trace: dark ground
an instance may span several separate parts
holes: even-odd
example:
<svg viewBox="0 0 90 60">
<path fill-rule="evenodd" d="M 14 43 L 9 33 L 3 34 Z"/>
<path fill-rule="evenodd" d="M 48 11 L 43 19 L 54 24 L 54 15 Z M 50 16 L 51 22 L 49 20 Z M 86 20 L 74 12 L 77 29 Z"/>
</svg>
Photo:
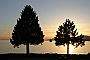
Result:
<svg viewBox="0 0 90 60">
<path fill-rule="evenodd" d="M 68 54 L 70 55 L 64 54 L 28 54 L 30 55 L 24 54 L 16 54 L 11 53 L 7 54 L 0 54 L 0 60 L 90 60 L 90 54 L 85 54 L 87 55 L 83 54 L 78 54 L 80 55 L 74 54 Z"/>
</svg>

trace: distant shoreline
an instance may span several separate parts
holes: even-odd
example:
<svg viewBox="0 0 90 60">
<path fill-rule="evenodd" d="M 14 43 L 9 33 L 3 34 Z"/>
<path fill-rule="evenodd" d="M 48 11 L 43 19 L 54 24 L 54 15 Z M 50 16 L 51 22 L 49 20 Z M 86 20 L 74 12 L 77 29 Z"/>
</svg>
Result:
<svg viewBox="0 0 90 60">
<path fill-rule="evenodd" d="M 5 41 L 6 40 L 7 41 L 8 40 L 9 42 L 9 39 L 0 39 L 2 42 L 2 40 Z M 88 41 L 90 41 L 90 39 L 85 40 Z M 50 40 L 46 40 L 44 41 L 48 41 Z M 53 40 L 52 39 L 52 41 L 53 41 Z"/>
<path fill-rule="evenodd" d="M 85 39 L 86 41 L 90 41 L 90 36 L 85 35 Z M 45 41 L 49 41 L 51 39 L 45 39 Z M 1 40 L 11 40 L 9 39 L 0 39 Z M 51 40 L 53 41 L 53 37 Z"/>
</svg>

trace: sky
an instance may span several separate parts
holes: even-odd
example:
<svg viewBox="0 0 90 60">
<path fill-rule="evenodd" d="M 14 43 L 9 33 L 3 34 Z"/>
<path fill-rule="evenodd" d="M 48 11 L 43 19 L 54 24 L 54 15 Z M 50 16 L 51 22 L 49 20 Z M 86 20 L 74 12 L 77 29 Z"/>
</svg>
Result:
<svg viewBox="0 0 90 60">
<path fill-rule="evenodd" d="M 44 34 L 46 39 L 52 38 L 56 35 L 56 31 L 57 31 L 59 26 L 64 22 L 65 22 L 65 19 L 71 19 L 69 20 L 74 21 L 75 24 L 77 29 L 78 29 L 79 34 L 90 35 L 90 0 L 0 0 L 0 39 L 9 39 L 11 37 L 12 31 L 17 20 L 20 16 L 20 12 L 23 10 L 25 5 L 31 5 L 36 12 L 39 18 L 39 23 Z"/>
</svg>

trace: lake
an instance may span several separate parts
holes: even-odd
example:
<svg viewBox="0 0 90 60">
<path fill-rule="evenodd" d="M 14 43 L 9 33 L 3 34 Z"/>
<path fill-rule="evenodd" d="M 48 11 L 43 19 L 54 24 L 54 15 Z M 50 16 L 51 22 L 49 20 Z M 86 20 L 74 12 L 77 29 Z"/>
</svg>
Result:
<svg viewBox="0 0 90 60">
<path fill-rule="evenodd" d="M 55 41 L 52 42 L 46 41 L 42 44 L 44 45 L 39 44 L 41 45 L 31 46 L 30 47 L 30 53 L 52 53 L 65 54 L 67 53 L 67 46 L 62 46 L 64 45 L 57 47 L 59 46 L 55 46 L 54 42 L 55 44 Z M 26 50 L 24 49 L 26 49 L 24 45 L 21 45 L 20 48 L 15 48 L 10 44 L 9 40 L 0 40 L 0 54 L 7 53 L 25 53 Z M 85 54 L 90 53 L 90 41 L 86 41 L 85 44 L 85 46 L 81 47 L 80 46 L 76 48 L 75 47 L 75 46 L 70 45 L 69 47 L 71 48 L 69 50 L 70 54 Z"/>
</svg>

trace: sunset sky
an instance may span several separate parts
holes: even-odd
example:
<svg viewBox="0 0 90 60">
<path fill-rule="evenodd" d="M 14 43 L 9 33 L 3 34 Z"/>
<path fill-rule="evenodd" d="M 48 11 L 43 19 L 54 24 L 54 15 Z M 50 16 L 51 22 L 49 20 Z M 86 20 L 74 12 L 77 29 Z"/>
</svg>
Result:
<svg viewBox="0 0 90 60">
<path fill-rule="evenodd" d="M 39 18 L 39 23 L 41 27 L 43 32 L 44 32 L 45 38 L 53 38 L 56 34 L 56 30 L 57 32 L 58 26 L 60 26 L 64 21 L 65 23 L 65 19 L 69 19 L 73 21 L 74 21 L 75 24 L 77 29 L 78 29 L 79 34 L 90 35 L 90 0 L 0 0 L 0 39 L 9 39 L 11 35 L 13 28 L 16 23 L 16 20 L 20 17 L 20 13 L 24 7 L 24 6 L 28 4 L 29 6 L 29 4 L 33 7 L 37 14 Z"/>
</svg>

